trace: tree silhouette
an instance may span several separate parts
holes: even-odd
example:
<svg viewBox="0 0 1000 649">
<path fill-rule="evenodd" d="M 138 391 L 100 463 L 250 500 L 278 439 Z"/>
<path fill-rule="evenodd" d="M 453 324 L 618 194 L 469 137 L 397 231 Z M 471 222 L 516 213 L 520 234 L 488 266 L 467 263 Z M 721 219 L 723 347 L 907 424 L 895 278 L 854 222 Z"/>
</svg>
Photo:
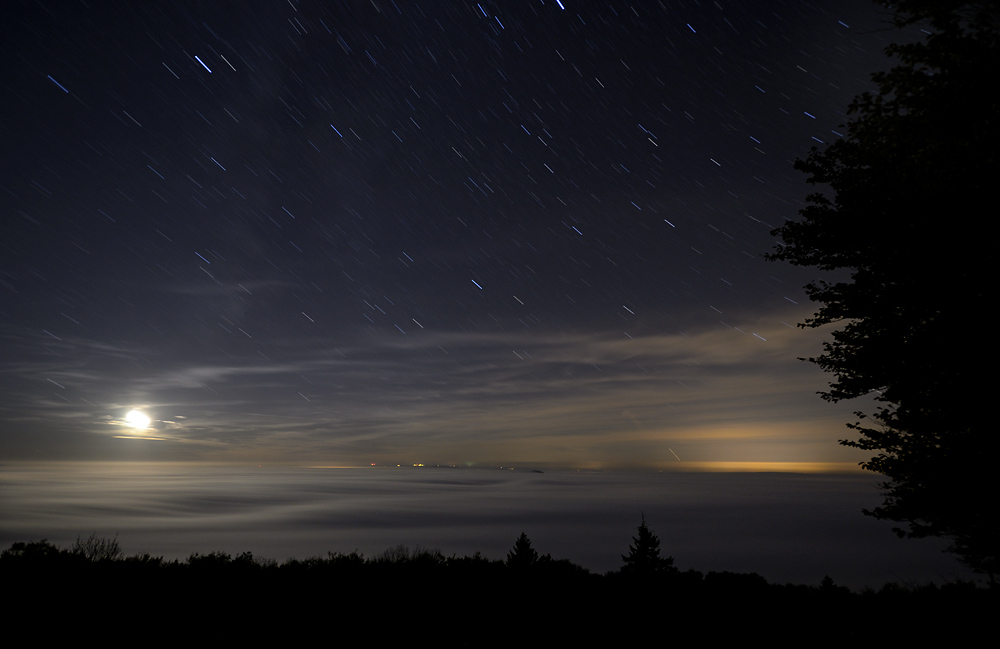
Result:
<svg viewBox="0 0 1000 649">
<path fill-rule="evenodd" d="M 531 546 L 531 542 L 523 531 L 512 548 L 508 553 L 506 563 L 508 569 L 516 571 L 523 571 L 533 566 L 538 561 L 538 553 Z"/>
<path fill-rule="evenodd" d="M 115 561 L 124 558 L 124 554 L 117 540 L 117 534 L 112 538 L 98 537 L 95 531 L 87 539 L 77 538 L 70 550 L 72 553 L 81 555 L 90 561 Z"/>
<path fill-rule="evenodd" d="M 993 189 L 997 179 L 998 102 L 992 79 L 1000 65 L 1000 4 L 994 0 L 902 0 L 892 3 L 896 27 L 921 26 L 930 34 L 924 40 L 886 48 L 900 64 L 873 77 L 879 92 L 862 94 L 851 103 L 845 136 L 794 165 L 809 175 L 808 183 L 827 185 L 833 192 L 811 194 L 799 220 L 788 222 L 774 232 L 782 241 L 769 259 L 849 273 L 850 280 L 818 280 L 806 286 L 809 298 L 822 304 L 815 316 L 799 326 L 841 325 L 819 357 L 809 359 L 837 377 L 823 397 L 831 402 L 870 395 L 878 402 L 875 411 L 850 426 L 860 437 L 841 444 L 877 453 L 861 466 L 886 476 L 883 505 L 865 513 L 907 524 L 908 530 L 896 529 L 901 536 L 944 536 L 954 541 L 950 549 L 975 571 L 996 574 L 1000 541 L 997 518 L 988 505 L 996 502 L 997 488 L 991 472 L 999 441 L 986 421 L 987 383 L 977 379 L 986 344 L 975 310 L 993 297 L 992 239 L 978 232 L 978 216 L 994 202 Z"/>
<path fill-rule="evenodd" d="M 658 537 L 647 527 L 643 513 L 641 525 L 637 529 L 637 535 L 632 538 L 633 543 L 629 546 L 629 555 L 621 555 L 624 564 L 621 570 L 622 574 L 643 575 L 661 574 L 676 570 L 673 566 L 673 557 L 661 558 L 660 553 L 660 542 Z"/>
</svg>

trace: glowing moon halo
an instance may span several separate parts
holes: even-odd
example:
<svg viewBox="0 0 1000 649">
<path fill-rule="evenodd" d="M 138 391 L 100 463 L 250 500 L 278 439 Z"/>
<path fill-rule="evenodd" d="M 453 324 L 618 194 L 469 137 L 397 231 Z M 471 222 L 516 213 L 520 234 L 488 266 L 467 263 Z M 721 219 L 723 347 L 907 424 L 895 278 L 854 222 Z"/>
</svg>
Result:
<svg viewBox="0 0 1000 649">
<path fill-rule="evenodd" d="M 146 429 L 150 425 L 151 419 L 139 410 L 133 410 L 128 412 L 125 418 L 129 425 L 138 430 Z"/>
</svg>

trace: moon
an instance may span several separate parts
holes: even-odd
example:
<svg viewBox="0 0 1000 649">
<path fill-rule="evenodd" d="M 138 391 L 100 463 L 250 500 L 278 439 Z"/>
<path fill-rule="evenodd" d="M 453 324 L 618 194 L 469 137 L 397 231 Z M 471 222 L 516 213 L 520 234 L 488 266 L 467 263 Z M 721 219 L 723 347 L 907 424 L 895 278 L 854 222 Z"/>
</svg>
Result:
<svg viewBox="0 0 1000 649">
<path fill-rule="evenodd" d="M 129 425 L 138 430 L 147 429 L 151 421 L 149 417 L 139 410 L 133 410 L 128 412 L 125 418 Z"/>
</svg>

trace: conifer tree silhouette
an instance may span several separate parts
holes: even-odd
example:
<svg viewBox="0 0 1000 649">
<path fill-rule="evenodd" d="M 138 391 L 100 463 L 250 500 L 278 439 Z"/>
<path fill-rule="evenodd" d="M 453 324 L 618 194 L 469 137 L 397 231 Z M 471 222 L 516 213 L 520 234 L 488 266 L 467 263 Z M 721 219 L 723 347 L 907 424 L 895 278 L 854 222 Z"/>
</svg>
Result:
<svg viewBox="0 0 1000 649">
<path fill-rule="evenodd" d="M 660 539 L 647 527 L 643 513 L 641 525 L 637 529 L 637 536 L 633 537 L 628 555 L 621 555 L 624 562 L 621 572 L 625 574 L 641 575 L 662 574 L 674 570 L 672 557 L 661 558 L 660 553 Z"/>
<path fill-rule="evenodd" d="M 521 571 L 529 568 L 537 562 L 538 554 L 531 546 L 531 542 L 523 531 L 507 556 L 507 567 L 512 570 Z"/>
</svg>

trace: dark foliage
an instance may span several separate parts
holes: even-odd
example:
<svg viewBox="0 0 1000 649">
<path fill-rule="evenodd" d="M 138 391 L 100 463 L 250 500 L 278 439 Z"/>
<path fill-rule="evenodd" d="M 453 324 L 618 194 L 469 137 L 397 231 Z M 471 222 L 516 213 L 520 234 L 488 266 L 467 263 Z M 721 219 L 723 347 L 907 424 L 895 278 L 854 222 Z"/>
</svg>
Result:
<svg viewBox="0 0 1000 649">
<path fill-rule="evenodd" d="M 972 643 L 991 624 L 1000 589 L 987 590 L 965 583 L 915 588 L 890 585 L 856 594 L 825 579 L 818 587 L 771 584 L 755 573 L 677 571 L 669 580 L 635 580 L 616 573 L 600 577 L 566 560 L 536 555 L 527 572 L 511 573 L 508 562 L 481 557 L 444 557 L 438 552 L 397 547 L 367 560 L 357 552 L 276 563 L 245 552 L 234 557 L 224 552 L 193 554 L 184 562 L 158 560 L 145 555 L 93 560 L 43 541 L 15 544 L 0 554 L 0 581 L 14 597 L 5 610 L 10 618 L 50 643 L 100 633 L 110 637 L 156 637 L 183 642 L 195 638 L 226 643 L 305 642 L 333 632 L 380 645 L 407 637 L 433 637 L 450 645 L 476 647 L 509 646 L 512 642 L 591 646 L 619 643 L 624 634 L 639 641 L 703 641 L 706 633 L 723 642 L 745 641 L 747 632 L 767 625 L 786 637 L 814 637 L 819 630 L 827 643 L 893 641 Z M 516 556 L 532 556 L 529 543 L 521 543 Z M 879 612 L 878 616 L 857 617 L 860 608 Z M 513 601 L 519 614 L 509 615 Z"/>
<path fill-rule="evenodd" d="M 640 575 L 647 576 L 662 575 L 677 572 L 673 565 L 674 561 L 673 557 L 660 557 L 660 540 L 647 526 L 643 514 L 641 524 L 637 529 L 637 535 L 632 538 L 633 542 L 630 546 L 628 555 L 621 555 L 624 564 L 621 570 L 623 574 L 638 576 Z"/>
<path fill-rule="evenodd" d="M 96 533 L 92 533 L 87 539 L 77 538 L 70 551 L 73 553 L 83 555 L 88 561 L 113 561 L 123 558 L 123 553 L 117 541 L 117 535 L 110 539 L 98 536 Z"/>
<path fill-rule="evenodd" d="M 523 572 L 531 568 L 538 560 L 538 553 L 532 548 L 530 540 L 523 531 L 516 541 L 512 549 L 508 552 L 506 564 L 509 570 L 517 572 Z"/>
<path fill-rule="evenodd" d="M 839 325 L 821 356 L 809 359 L 837 377 L 823 397 L 832 401 L 871 395 L 880 405 L 850 426 L 860 437 L 841 442 L 876 454 L 861 466 L 886 476 L 883 505 L 865 513 L 908 525 L 899 535 L 950 537 L 953 551 L 972 569 L 992 576 L 997 573 L 1000 529 L 994 512 L 998 489 L 990 471 L 1000 445 L 986 414 L 991 393 L 979 376 L 988 343 L 978 310 L 992 298 L 993 238 L 981 231 L 998 175 L 998 97 L 993 80 L 1000 65 L 1000 4 L 994 0 L 905 0 L 889 4 L 898 27 L 919 23 L 930 32 L 925 40 L 887 48 L 899 65 L 873 77 L 879 92 L 862 94 L 851 104 L 846 136 L 795 164 L 813 183 L 828 186 L 832 193 L 812 193 L 800 216 L 774 232 L 782 241 L 770 259 L 850 273 L 850 281 L 817 281 L 806 286 L 810 298 L 821 305 L 816 315 L 801 326 Z"/>
</svg>

